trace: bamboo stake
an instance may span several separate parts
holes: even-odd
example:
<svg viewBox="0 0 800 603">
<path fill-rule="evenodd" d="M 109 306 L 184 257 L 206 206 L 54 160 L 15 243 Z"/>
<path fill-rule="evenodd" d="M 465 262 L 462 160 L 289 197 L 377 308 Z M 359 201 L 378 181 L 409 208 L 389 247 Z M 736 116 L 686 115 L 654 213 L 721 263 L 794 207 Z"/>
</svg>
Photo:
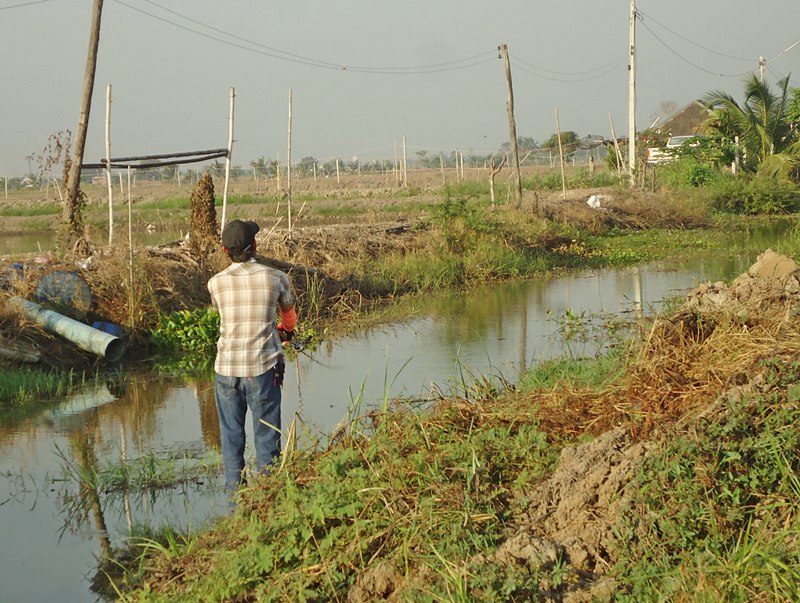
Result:
<svg viewBox="0 0 800 603">
<path fill-rule="evenodd" d="M 617 161 L 616 160 L 618 175 L 622 176 L 621 175 L 622 161 L 622 157 L 621 152 L 619 146 L 618 140 L 615 134 L 612 116 L 610 112 L 609 117 L 611 133 L 614 145 Z"/>
<path fill-rule="evenodd" d="M 559 110 L 555 109 L 555 113 L 557 130 L 557 136 L 559 148 L 559 153 L 561 173 L 562 187 L 562 197 L 565 202 L 566 200 L 566 186 L 565 179 L 564 156 L 562 143 L 560 129 L 560 124 L 558 111 Z"/>
<path fill-rule="evenodd" d="M 230 91 L 229 124 L 229 135 L 226 159 L 226 164 L 224 185 L 223 192 L 223 205 L 221 223 L 223 229 L 226 223 L 227 199 L 230 176 L 231 160 L 234 131 L 234 108 L 235 90 L 231 86 Z"/>
<path fill-rule="evenodd" d="M 128 226 L 129 262 L 129 284 L 129 318 L 131 329 L 134 325 L 134 308 L 133 299 L 134 295 L 133 290 L 134 285 L 133 278 L 133 260 L 132 221 L 132 207 L 131 184 L 131 166 L 127 167 L 127 176 L 128 192 L 127 196 L 128 206 Z"/>
<path fill-rule="evenodd" d="M 112 177 L 111 174 L 111 152 L 110 129 L 110 117 L 112 97 L 112 88 L 111 84 L 107 84 L 106 99 L 105 139 L 106 163 L 106 177 L 108 192 L 108 210 L 109 220 L 108 245 L 111 246 L 113 242 L 114 228 L 113 205 Z"/>
<path fill-rule="evenodd" d="M 292 163 L 291 155 L 292 139 L 292 90 L 289 88 L 288 107 L 288 124 L 287 147 L 287 197 L 288 219 L 288 236 L 290 240 L 292 236 L 292 169 L 291 171 Z"/>
<path fill-rule="evenodd" d="M 408 186 L 408 180 L 407 161 L 406 138 L 404 135 L 402 140 L 403 166 L 403 186 L 407 188 Z"/>
</svg>

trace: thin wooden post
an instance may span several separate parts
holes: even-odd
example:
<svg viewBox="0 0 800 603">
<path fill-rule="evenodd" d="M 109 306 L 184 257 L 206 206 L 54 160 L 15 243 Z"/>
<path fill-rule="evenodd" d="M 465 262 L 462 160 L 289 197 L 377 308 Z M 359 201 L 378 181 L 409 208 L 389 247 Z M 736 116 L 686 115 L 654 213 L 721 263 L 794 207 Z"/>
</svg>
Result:
<svg viewBox="0 0 800 603">
<path fill-rule="evenodd" d="M 494 155 L 490 159 L 489 167 L 490 167 L 489 181 L 490 189 L 490 198 L 492 207 L 495 207 L 495 190 L 494 183 L 496 175 L 501 171 L 506 162 L 506 157 L 504 157 L 499 166 L 495 166 Z"/>
<path fill-rule="evenodd" d="M 128 228 L 129 258 L 128 256 L 129 266 L 129 316 L 130 326 L 134 327 L 134 307 L 133 300 L 134 296 L 133 267 L 133 249 L 132 226 L 132 207 L 131 184 L 131 166 L 127 165 L 127 182 Z"/>
<path fill-rule="evenodd" d="M 562 196 L 563 200 L 566 200 L 566 186 L 565 179 L 564 158 L 563 149 L 560 131 L 560 124 L 558 111 L 556 108 L 555 112 L 557 131 L 557 136 L 559 148 L 559 153 L 561 173 L 562 185 Z"/>
<path fill-rule="evenodd" d="M 617 137 L 616 136 L 612 117 L 610 112 L 609 114 L 610 128 L 614 146 L 617 162 L 616 160 L 618 175 L 622 175 L 622 162 L 623 160 Z"/>
<path fill-rule="evenodd" d="M 114 227 L 113 204 L 113 191 L 111 169 L 111 151 L 110 128 L 112 94 L 112 85 L 107 83 L 106 104 L 105 137 L 106 165 L 105 171 L 108 191 L 108 213 L 109 217 L 108 244 L 110 247 L 113 243 Z"/>
<path fill-rule="evenodd" d="M 287 152 L 287 196 L 288 218 L 288 235 L 291 240 L 292 233 L 292 161 L 291 157 L 292 139 L 292 90 L 289 88 L 288 103 L 288 129 Z"/>
<path fill-rule="evenodd" d="M 221 221 L 221 229 L 226 225 L 227 202 L 227 197 L 229 185 L 231 162 L 232 151 L 234 131 L 234 108 L 235 90 L 231 86 L 230 91 L 229 116 L 229 135 L 226 159 L 226 164 L 224 185 L 223 192 L 223 205 Z"/>
<path fill-rule="evenodd" d="M 510 62 L 508 52 L 507 45 L 503 44 L 500 48 L 504 63 L 508 92 L 507 105 L 507 109 L 509 125 L 509 133 L 512 157 L 512 167 L 515 180 L 514 190 L 517 207 L 521 206 L 522 198 L 522 190 L 518 151 L 516 127 L 514 112 L 514 101 Z M 538 207 L 534 206 L 534 211 L 538 211 Z"/>
<path fill-rule="evenodd" d="M 402 157 L 403 165 L 403 185 L 406 189 L 408 186 L 408 177 L 407 158 L 406 139 L 405 134 L 402 139 L 402 147 L 403 159 Z"/>
<path fill-rule="evenodd" d="M 90 41 L 84 78 L 84 82 L 78 127 L 76 134 L 74 158 L 70 167 L 66 202 L 64 206 L 63 219 L 69 227 L 71 236 L 77 236 L 77 226 L 78 208 L 79 204 L 78 193 L 80 185 L 81 171 L 85 146 L 96 68 L 99 43 L 103 0 L 94 0 L 90 33 Z"/>
<path fill-rule="evenodd" d="M 338 156 L 336 159 L 336 169 L 337 181 L 337 185 L 340 184 L 340 164 Z"/>
<path fill-rule="evenodd" d="M 395 177 L 395 186 L 399 186 L 400 182 L 400 173 L 398 164 L 397 151 L 397 145 L 395 140 L 393 143 L 394 160 L 393 169 Z"/>
</svg>

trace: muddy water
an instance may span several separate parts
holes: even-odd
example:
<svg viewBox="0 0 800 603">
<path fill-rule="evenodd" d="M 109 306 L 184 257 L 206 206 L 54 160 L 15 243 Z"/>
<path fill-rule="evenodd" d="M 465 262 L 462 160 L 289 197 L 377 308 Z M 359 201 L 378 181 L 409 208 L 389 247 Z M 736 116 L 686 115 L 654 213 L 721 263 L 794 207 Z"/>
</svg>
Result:
<svg viewBox="0 0 800 603">
<path fill-rule="evenodd" d="M 133 526 L 169 526 L 198 530 L 226 509 L 218 476 L 192 481 L 178 488 L 127 496 L 116 492 L 83 493 L 62 473 L 65 465 L 89 469 L 153 454 L 160 458 L 199 459 L 219 444 L 210 375 L 179 379 L 123 374 L 121 378 L 90 386 L 82 394 L 49 403 L 33 415 L 0 419 L 0 520 L 4 545 L 0 554 L 0 601 L 96 601 L 91 582 L 98 567 L 97 558 L 122 545 Z M 284 425 L 296 412 L 305 426 L 298 430 L 323 440 L 341 421 L 391 397 L 430 398 L 431 387 L 449 393 L 470 386 L 473 375 L 494 375 L 513 382 L 521 371 L 539 360 L 569 352 L 578 355 L 593 353 L 599 342 L 571 342 L 569 349 L 558 335 L 559 319 L 566 314 L 656 312 L 667 298 L 678 297 L 701 281 L 729 280 L 746 269 L 765 247 L 779 248 L 779 232 L 766 228 L 755 232 L 734 234 L 725 250 L 700 253 L 685 265 L 653 264 L 631 269 L 581 273 L 559 278 L 475 289 L 467 294 L 432 297 L 415 318 L 323 343 L 321 348 L 288 365 L 284 394 Z"/>
<path fill-rule="evenodd" d="M 20 234 L 16 233 L 4 234 L 0 239 L 0 256 L 34 253 L 54 249 L 56 245 L 56 235 L 51 231 Z M 181 240 L 185 233 L 177 231 L 153 230 L 143 229 L 132 234 L 134 246 L 158 245 Z M 121 244 L 127 244 L 128 238 L 127 224 L 123 224 L 116 229 L 114 236 L 114 242 Z M 91 240 L 103 243 L 108 241 L 108 232 L 95 229 L 90 231 Z"/>
</svg>

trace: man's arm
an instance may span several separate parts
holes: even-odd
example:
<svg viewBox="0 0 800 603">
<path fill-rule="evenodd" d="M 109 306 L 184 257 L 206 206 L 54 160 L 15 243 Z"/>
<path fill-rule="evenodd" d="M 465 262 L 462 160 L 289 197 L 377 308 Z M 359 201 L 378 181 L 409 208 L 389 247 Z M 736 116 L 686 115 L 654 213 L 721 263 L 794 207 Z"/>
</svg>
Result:
<svg viewBox="0 0 800 603">
<path fill-rule="evenodd" d="M 279 302 L 280 317 L 280 321 L 278 324 L 278 331 L 282 342 L 290 341 L 294 335 L 294 330 L 297 320 L 297 314 L 293 303 L 283 303 Z"/>
</svg>

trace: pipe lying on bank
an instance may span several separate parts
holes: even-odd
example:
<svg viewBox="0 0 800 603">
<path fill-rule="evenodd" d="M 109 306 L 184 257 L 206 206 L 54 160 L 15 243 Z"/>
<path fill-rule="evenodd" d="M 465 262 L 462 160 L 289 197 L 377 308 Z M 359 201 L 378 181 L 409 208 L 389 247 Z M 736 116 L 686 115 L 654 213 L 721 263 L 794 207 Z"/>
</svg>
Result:
<svg viewBox="0 0 800 603">
<path fill-rule="evenodd" d="M 67 339 L 82 349 L 104 358 L 111 362 L 120 360 L 124 352 L 124 343 L 120 338 L 50 310 L 45 309 L 37 304 L 18 297 L 14 297 L 9 300 L 9 304 L 16 305 L 22 309 L 25 316 L 43 327 L 48 331 L 59 335 Z"/>
</svg>

